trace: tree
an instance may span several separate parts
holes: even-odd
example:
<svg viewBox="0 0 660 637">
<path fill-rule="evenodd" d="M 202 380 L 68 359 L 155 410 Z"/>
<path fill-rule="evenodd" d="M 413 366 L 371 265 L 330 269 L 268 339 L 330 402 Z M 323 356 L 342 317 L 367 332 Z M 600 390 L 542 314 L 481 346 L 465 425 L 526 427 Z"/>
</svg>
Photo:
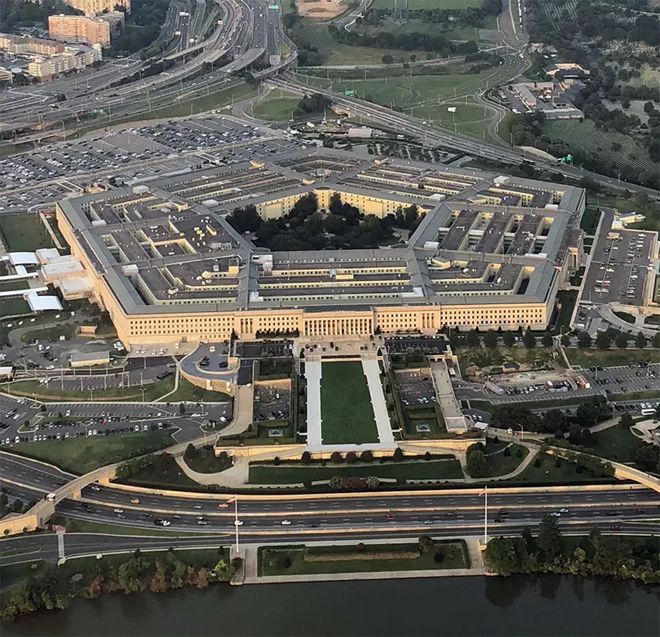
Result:
<svg viewBox="0 0 660 637">
<path fill-rule="evenodd" d="M 609 335 L 605 332 L 598 332 L 595 343 L 598 348 L 602 350 L 610 349 L 609 348 L 611 344 L 611 339 Z"/>
<path fill-rule="evenodd" d="M 541 341 L 543 346 L 546 347 L 551 347 L 553 344 L 553 340 L 552 336 L 549 332 L 545 331 L 543 335 Z"/>
<path fill-rule="evenodd" d="M 309 451 L 305 450 L 301 455 L 301 462 L 304 464 L 310 464 L 312 460 L 311 454 Z"/>
<path fill-rule="evenodd" d="M 644 444 L 637 449 L 634 456 L 635 462 L 643 471 L 658 471 L 659 467 L 658 466 L 660 459 L 660 448 L 652 444 Z"/>
<path fill-rule="evenodd" d="M 578 422 L 585 426 L 591 426 L 605 420 L 611 416 L 612 411 L 608 404 L 606 399 L 602 396 L 594 396 L 579 405 L 577 411 L 576 417 Z"/>
<path fill-rule="evenodd" d="M 626 412 L 626 413 L 622 414 L 621 418 L 619 420 L 619 426 L 628 429 L 636 423 L 630 414 Z"/>
<path fill-rule="evenodd" d="M 514 333 L 510 331 L 506 331 L 503 335 L 503 344 L 507 347 L 512 348 L 515 344 L 515 335 Z"/>
<path fill-rule="evenodd" d="M 498 340 L 497 333 L 491 330 L 487 332 L 484 336 L 484 344 L 486 348 L 491 349 L 496 349 L 498 345 Z"/>
<path fill-rule="evenodd" d="M 621 332 L 616 337 L 615 342 L 618 348 L 624 349 L 627 348 L 628 344 L 628 339 L 627 335 Z"/>
<path fill-rule="evenodd" d="M 484 555 L 485 562 L 489 569 L 499 575 L 507 576 L 516 571 L 519 567 L 515 540 L 511 538 L 498 537 L 493 539 L 488 542 Z"/>
<path fill-rule="evenodd" d="M 392 460 L 399 462 L 404 460 L 405 456 L 404 457 L 404 453 L 400 447 L 396 447 L 392 455 Z"/>
<path fill-rule="evenodd" d="M 395 61 L 394 60 L 391 54 L 386 54 L 382 56 L 381 60 L 383 64 L 391 64 Z"/>
<path fill-rule="evenodd" d="M 481 342 L 477 331 L 473 329 L 468 332 L 466 338 L 466 345 L 471 348 L 475 348 L 479 347 Z"/>
<path fill-rule="evenodd" d="M 481 477 L 486 474 L 487 466 L 487 459 L 483 451 L 478 449 L 467 455 L 467 465 L 468 473 L 473 477 Z"/>
<path fill-rule="evenodd" d="M 560 554 L 562 549 L 561 540 L 561 533 L 558 526 L 557 518 L 549 515 L 544 515 L 539 526 L 539 532 L 537 540 L 538 547 L 547 561 L 552 560 Z"/>
<path fill-rule="evenodd" d="M 540 430 L 544 432 L 553 433 L 564 430 L 567 423 L 566 415 L 559 409 L 550 409 L 543 414 Z"/>
<path fill-rule="evenodd" d="M 561 337 L 561 342 L 562 346 L 566 347 L 570 346 L 571 342 L 570 336 L 567 334 L 563 334 Z"/>
<path fill-rule="evenodd" d="M 526 348 L 530 349 L 535 348 L 537 344 L 536 338 L 533 333 L 529 330 L 527 330 L 524 335 L 523 339 L 523 343 Z"/>
<path fill-rule="evenodd" d="M 588 332 L 584 331 L 578 334 L 578 347 L 583 349 L 591 347 L 593 341 L 591 337 Z"/>
<path fill-rule="evenodd" d="M 647 344 L 647 340 L 642 331 L 638 332 L 635 338 L 635 347 L 640 349 L 645 348 Z"/>
<path fill-rule="evenodd" d="M 418 545 L 420 553 L 424 554 L 433 548 L 434 544 L 433 540 L 430 536 L 426 535 L 421 535 L 418 540 Z"/>
<path fill-rule="evenodd" d="M 656 332 L 653 337 L 652 342 L 652 346 L 655 348 L 660 348 L 660 332 Z"/>
</svg>

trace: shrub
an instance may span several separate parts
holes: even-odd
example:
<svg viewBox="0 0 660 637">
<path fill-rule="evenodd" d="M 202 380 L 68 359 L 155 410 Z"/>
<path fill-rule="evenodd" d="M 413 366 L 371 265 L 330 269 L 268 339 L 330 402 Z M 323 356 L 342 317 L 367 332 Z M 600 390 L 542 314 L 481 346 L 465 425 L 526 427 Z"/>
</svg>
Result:
<svg viewBox="0 0 660 637">
<path fill-rule="evenodd" d="M 534 467 L 537 468 L 541 467 L 542 461 L 538 458 L 534 460 Z"/>
<path fill-rule="evenodd" d="M 434 562 L 438 564 L 442 563 L 444 559 L 444 555 L 443 551 L 439 550 L 434 553 Z"/>
<path fill-rule="evenodd" d="M 509 446 L 507 446 L 504 450 L 504 456 L 509 457 L 511 454 L 511 450 Z"/>
<path fill-rule="evenodd" d="M 516 451 L 516 457 L 521 458 L 522 458 L 523 454 L 523 449 L 519 447 Z"/>
<path fill-rule="evenodd" d="M 339 464 L 343 463 L 343 457 L 341 453 L 337 451 L 336 451 L 331 454 L 331 461 L 335 464 Z"/>
<path fill-rule="evenodd" d="M 282 564 L 283 568 L 288 569 L 292 566 L 292 562 L 290 557 L 288 556 L 287 556 L 283 559 Z"/>
</svg>

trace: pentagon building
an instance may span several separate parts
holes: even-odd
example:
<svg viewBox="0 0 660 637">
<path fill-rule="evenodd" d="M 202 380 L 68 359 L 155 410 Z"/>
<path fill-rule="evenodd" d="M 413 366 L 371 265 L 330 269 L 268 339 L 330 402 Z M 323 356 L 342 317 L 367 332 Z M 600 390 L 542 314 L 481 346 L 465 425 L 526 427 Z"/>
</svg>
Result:
<svg viewBox="0 0 660 637">
<path fill-rule="evenodd" d="M 268 160 L 213 168 L 162 179 L 142 185 L 61 201 L 57 206 L 58 227 L 84 267 L 91 299 L 108 311 L 125 346 L 225 340 L 234 331 L 243 338 L 278 332 L 313 337 L 367 336 L 377 332 L 434 332 L 443 327 L 491 329 L 546 328 L 553 311 L 556 293 L 581 256 L 580 219 L 586 202 L 583 189 L 445 166 L 389 160 L 364 160 L 340 151 L 318 149 Z M 311 191 L 317 194 L 320 209 L 327 208 L 333 192 L 365 213 L 383 217 L 414 203 L 426 216 L 406 243 L 378 249 L 268 252 L 236 232 L 223 217 L 237 207 L 253 204 L 264 219 L 285 215 L 298 199 Z"/>
</svg>

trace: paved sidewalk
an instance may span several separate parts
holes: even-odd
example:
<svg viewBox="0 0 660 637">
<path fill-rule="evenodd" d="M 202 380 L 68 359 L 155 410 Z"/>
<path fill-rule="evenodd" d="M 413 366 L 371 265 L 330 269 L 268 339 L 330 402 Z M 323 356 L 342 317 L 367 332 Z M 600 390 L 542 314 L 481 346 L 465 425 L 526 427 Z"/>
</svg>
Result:
<svg viewBox="0 0 660 637">
<path fill-rule="evenodd" d="M 315 449 L 320 448 L 322 444 L 321 391 L 322 364 L 320 360 L 307 360 L 305 364 L 305 376 L 307 383 L 307 438 L 308 446 Z"/>
<path fill-rule="evenodd" d="M 382 385 L 380 379 L 380 371 L 379 364 L 377 359 L 369 359 L 362 357 L 362 365 L 363 371 L 366 377 L 377 428 L 379 440 L 381 444 L 390 445 L 393 450 L 396 447 L 390 421 Z"/>
</svg>

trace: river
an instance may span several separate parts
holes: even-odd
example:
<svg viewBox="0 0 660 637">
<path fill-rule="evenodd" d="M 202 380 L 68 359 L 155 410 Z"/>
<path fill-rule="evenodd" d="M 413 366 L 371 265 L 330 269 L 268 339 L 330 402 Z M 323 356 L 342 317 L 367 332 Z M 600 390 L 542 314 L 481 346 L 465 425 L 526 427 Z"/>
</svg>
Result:
<svg viewBox="0 0 660 637">
<path fill-rule="evenodd" d="M 658 636 L 660 632 L 660 589 L 633 583 L 546 575 L 536 578 L 519 576 L 507 578 L 479 577 L 247 586 L 237 588 L 224 585 L 201 591 L 186 590 L 162 594 L 114 595 L 95 600 L 77 600 L 66 611 L 35 614 L 2 626 L 2 637 L 66 636 L 71 637 L 198 637 L 215 636 L 309 637 L 378 635 L 382 637 L 461 636 L 546 636 Z"/>
</svg>

